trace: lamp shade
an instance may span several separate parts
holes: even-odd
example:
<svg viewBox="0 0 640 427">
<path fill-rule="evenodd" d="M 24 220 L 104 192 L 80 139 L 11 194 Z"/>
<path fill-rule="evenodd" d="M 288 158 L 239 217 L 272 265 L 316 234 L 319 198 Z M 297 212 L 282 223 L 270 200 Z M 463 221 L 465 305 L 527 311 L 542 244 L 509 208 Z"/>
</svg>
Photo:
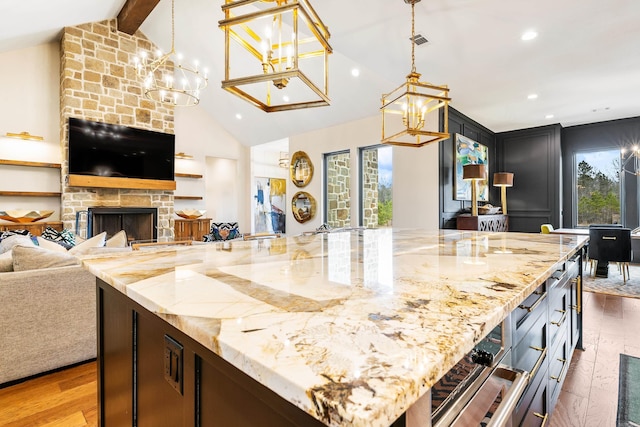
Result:
<svg viewBox="0 0 640 427">
<path fill-rule="evenodd" d="M 476 179 L 484 179 L 486 176 L 486 165 L 482 164 L 467 164 L 463 166 L 463 180 Z"/>
<path fill-rule="evenodd" d="M 513 182 L 514 174 L 509 172 L 496 172 L 498 173 L 494 173 L 493 180 L 493 185 L 496 186 L 512 187 L 513 186 Z"/>
</svg>

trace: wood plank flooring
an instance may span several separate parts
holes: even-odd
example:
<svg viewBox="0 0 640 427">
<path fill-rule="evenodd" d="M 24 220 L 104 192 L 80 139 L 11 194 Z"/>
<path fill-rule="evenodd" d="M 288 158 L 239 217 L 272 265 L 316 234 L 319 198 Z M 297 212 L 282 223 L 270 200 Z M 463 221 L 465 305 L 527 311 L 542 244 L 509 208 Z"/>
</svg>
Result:
<svg viewBox="0 0 640 427">
<path fill-rule="evenodd" d="M 640 299 L 623 298 L 598 294 L 584 293 L 584 337 L 585 351 L 577 350 L 574 354 L 558 403 L 549 422 L 549 426 L 566 427 L 615 427 L 617 408 L 619 356 L 621 352 L 640 357 Z M 97 426 L 96 362 L 91 362 L 67 370 L 58 372 L 9 387 L 0 390 L 0 426 L 7 427 L 44 426 L 56 427 Z"/>
<path fill-rule="evenodd" d="M 75 367 L 30 380 L 10 387 L 0 389 L 0 426 L 7 427 L 25 427 L 29 426 L 64 427 L 97 426 L 97 362 L 90 362 Z"/>
<path fill-rule="evenodd" d="M 561 392 L 558 403 L 550 420 L 549 426 L 566 427 L 615 427 L 616 423 L 618 392 L 619 354 L 624 353 L 634 356 L 640 357 L 640 299 L 627 298 L 584 292 L 584 340 L 585 351 L 576 350 Z"/>
</svg>

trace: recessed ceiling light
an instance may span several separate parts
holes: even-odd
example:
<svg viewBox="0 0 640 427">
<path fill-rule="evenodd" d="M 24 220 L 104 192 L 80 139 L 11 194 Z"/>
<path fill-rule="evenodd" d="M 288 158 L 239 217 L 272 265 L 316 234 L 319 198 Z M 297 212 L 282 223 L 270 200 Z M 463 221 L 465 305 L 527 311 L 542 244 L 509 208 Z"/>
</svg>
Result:
<svg viewBox="0 0 640 427">
<path fill-rule="evenodd" d="M 554 115 L 552 114 L 547 114 L 545 117 L 545 119 L 550 119 L 554 118 Z"/>
<path fill-rule="evenodd" d="M 360 73 L 359 69 L 355 68 L 354 67 L 351 71 L 352 76 L 354 77 L 358 77 L 360 74 Z"/>
<path fill-rule="evenodd" d="M 538 33 L 534 30 L 529 30 L 525 32 L 524 32 L 521 37 L 521 40 L 526 41 L 532 40 L 536 38 L 538 35 Z"/>
<path fill-rule="evenodd" d="M 240 120 L 242 119 L 242 115 L 239 113 L 238 113 L 235 115 L 236 119 Z"/>
<path fill-rule="evenodd" d="M 289 96 L 285 95 L 283 97 L 283 101 L 285 102 L 289 102 L 290 100 Z"/>
<path fill-rule="evenodd" d="M 538 95 L 534 93 L 530 94 L 526 97 L 530 100 L 537 99 L 538 97 Z"/>
</svg>

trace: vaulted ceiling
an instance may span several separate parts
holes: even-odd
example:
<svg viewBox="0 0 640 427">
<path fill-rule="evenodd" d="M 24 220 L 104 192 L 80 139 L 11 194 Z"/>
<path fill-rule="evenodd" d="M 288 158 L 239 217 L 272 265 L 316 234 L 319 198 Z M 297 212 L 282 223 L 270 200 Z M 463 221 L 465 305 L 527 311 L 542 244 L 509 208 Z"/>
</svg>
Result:
<svg viewBox="0 0 640 427">
<path fill-rule="evenodd" d="M 640 36 L 640 1 L 630 0 L 423 0 L 416 5 L 416 30 L 430 41 L 416 48 L 416 68 L 427 82 L 450 85 L 453 107 L 496 132 L 557 123 L 568 126 L 640 115 Z M 265 113 L 220 88 L 224 66 L 223 35 L 217 24 L 223 17 L 220 7 L 223 0 L 175 0 L 175 45 L 187 57 L 197 58 L 210 69 L 210 81 L 200 104 L 244 145 L 256 145 L 307 131 L 379 114 L 380 96 L 402 83 L 411 66 L 410 7 L 402 0 L 311 0 L 315 9 L 329 27 L 333 52 L 329 60 L 330 106 L 289 112 Z M 140 25 L 140 30 L 162 48 L 169 49 L 171 30 L 170 0 L 7 0 L 0 3 L 3 25 L 0 29 L 0 51 L 6 51 L 55 40 L 63 27 L 120 17 L 121 27 Z M 537 30 L 538 38 L 525 42 L 519 38 L 529 29 Z M 351 75 L 352 68 L 359 68 L 359 78 Z"/>
</svg>

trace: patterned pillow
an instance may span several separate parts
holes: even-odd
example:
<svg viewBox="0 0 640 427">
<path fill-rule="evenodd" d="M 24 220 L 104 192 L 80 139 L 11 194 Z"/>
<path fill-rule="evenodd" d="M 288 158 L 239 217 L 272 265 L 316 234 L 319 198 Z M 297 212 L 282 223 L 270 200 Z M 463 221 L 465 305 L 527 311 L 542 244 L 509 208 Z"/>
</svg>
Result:
<svg viewBox="0 0 640 427">
<path fill-rule="evenodd" d="M 30 232 L 27 230 L 8 230 L 10 231 L 6 231 L 0 232 L 0 242 L 6 238 L 12 236 L 12 235 L 16 235 L 31 236 Z"/>
<path fill-rule="evenodd" d="M 241 237 L 238 227 L 238 223 L 236 222 L 226 223 L 212 223 L 211 226 L 210 233 L 204 236 L 203 237 L 203 241 L 207 242 L 216 241 L 220 241 L 231 240 L 236 238 Z"/>
<path fill-rule="evenodd" d="M 60 232 L 48 226 L 47 226 L 42 234 L 43 238 L 48 240 L 53 241 L 63 246 L 68 249 L 76 245 L 74 234 L 70 230 L 64 229 Z"/>
</svg>

